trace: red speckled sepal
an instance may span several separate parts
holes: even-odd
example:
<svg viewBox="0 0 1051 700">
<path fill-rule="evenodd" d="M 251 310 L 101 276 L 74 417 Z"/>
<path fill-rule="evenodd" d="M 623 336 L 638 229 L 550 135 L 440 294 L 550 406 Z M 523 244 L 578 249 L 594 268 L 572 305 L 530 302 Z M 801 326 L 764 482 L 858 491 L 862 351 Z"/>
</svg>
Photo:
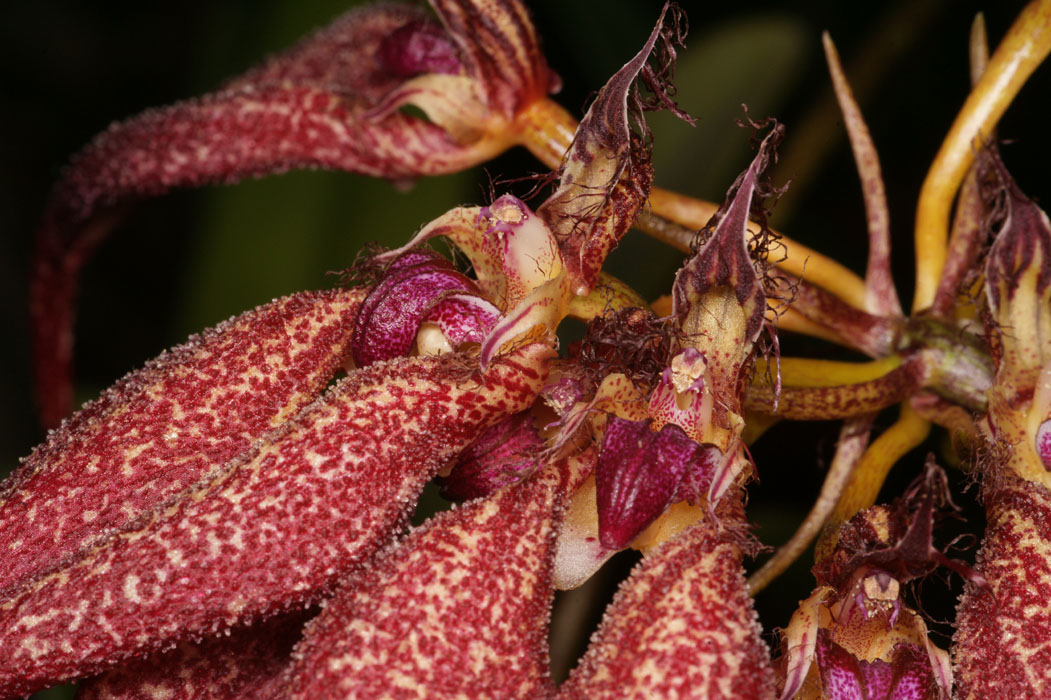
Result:
<svg viewBox="0 0 1051 700">
<path fill-rule="evenodd" d="M 548 667 L 547 625 L 553 593 L 551 574 L 556 534 L 567 489 L 595 460 L 590 451 L 584 459 L 552 465 L 525 483 L 505 488 L 491 497 L 438 516 L 382 556 L 359 578 L 352 579 L 327 605 L 322 615 L 308 626 L 292 673 L 291 699 L 406 697 L 453 698 L 542 698 L 553 692 Z"/>
<path fill-rule="evenodd" d="M 957 698 L 1011 698 L 1048 697 L 1051 693 L 1051 651 L 1047 640 L 1051 638 L 1051 491 L 1039 484 L 1003 474 L 984 490 L 988 525 L 976 568 L 985 578 L 995 595 L 973 583 L 968 584 L 958 610 L 952 652 Z"/>
<path fill-rule="evenodd" d="M 530 405 L 542 386 L 551 349 L 532 344 L 496 363 L 484 376 L 476 371 L 476 360 L 455 355 L 389 361 L 358 371 L 213 480 L 152 517 L 137 530 L 114 537 L 79 560 L 38 581 L 0 608 L 0 697 L 26 693 L 56 681 L 97 672 L 124 659 L 286 609 L 305 606 L 330 589 L 345 571 L 380 548 L 407 517 L 422 487 L 446 461 L 491 424 Z"/>
<path fill-rule="evenodd" d="M 760 638 L 760 630 L 743 575 L 738 548 L 710 530 L 711 524 L 702 521 L 645 558 L 620 588 L 585 656 L 558 693 L 559 699 L 615 700 L 661 698 L 735 699 L 775 697 L 768 649 Z"/>
<path fill-rule="evenodd" d="M 262 435 L 280 425 L 317 397 L 348 354 L 354 318 L 367 289 L 299 294 L 275 301 L 201 334 L 128 376 L 68 421 L 28 458 L 0 491 L 0 595 L 11 595 L 14 588 L 51 569 L 182 491 L 248 449 Z"/>
<path fill-rule="evenodd" d="M 305 614 L 297 612 L 234 630 L 231 634 L 207 639 L 199 643 L 183 642 L 174 649 L 142 659 L 137 659 L 78 685 L 76 700 L 240 700 L 244 698 L 255 700 L 277 700 L 282 686 L 279 681 L 288 663 L 292 647 L 300 637 Z"/>
</svg>

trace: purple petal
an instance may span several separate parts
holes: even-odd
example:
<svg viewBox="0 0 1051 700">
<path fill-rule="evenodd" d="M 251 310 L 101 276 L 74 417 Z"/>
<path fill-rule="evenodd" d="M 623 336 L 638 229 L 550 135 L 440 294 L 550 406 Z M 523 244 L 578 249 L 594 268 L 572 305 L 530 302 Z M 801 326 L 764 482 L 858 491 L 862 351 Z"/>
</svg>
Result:
<svg viewBox="0 0 1051 700">
<path fill-rule="evenodd" d="M 1037 453 L 1041 461 L 1045 468 L 1051 470 L 1051 419 L 1041 423 L 1038 428 L 1035 440 Z"/>
<path fill-rule="evenodd" d="M 355 324 L 352 346 L 353 359 L 359 368 L 375 362 L 406 355 L 411 349 L 420 325 L 434 309 L 438 324 L 451 329 L 457 338 L 481 340 L 490 328 L 489 324 L 499 313 L 494 307 L 472 306 L 459 302 L 436 310 L 436 305 L 451 294 L 464 293 L 477 296 L 478 290 L 470 279 L 455 270 L 451 264 L 436 253 L 428 251 L 412 251 L 395 260 L 386 270 L 384 276 L 364 302 Z M 454 318 L 457 309 L 471 312 Z"/>
<path fill-rule="evenodd" d="M 487 334 L 496 324 L 502 316 L 498 308 L 481 297 L 465 294 L 458 294 L 445 298 L 434 305 L 428 312 L 424 320 L 435 323 L 453 346 L 468 342 L 481 343 Z"/>
<path fill-rule="evenodd" d="M 892 661 L 888 662 L 878 659 L 871 661 L 860 660 L 833 640 L 828 630 L 819 630 L 816 652 L 824 699 L 830 700 L 923 700 L 931 696 L 936 686 L 929 658 L 926 651 L 913 644 L 899 642 L 892 651 Z"/>
<path fill-rule="evenodd" d="M 832 640 L 828 630 L 818 630 L 817 659 L 823 693 L 825 700 L 867 700 L 862 687 L 862 674 L 858 659 Z"/>
<path fill-rule="evenodd" d="M 600 542 L 605 548 L 620 549 L 626 547 L 675 500 L 680 483 L 702 451 L 702 447 L 689 438 L 680 427 L 671 424 L 664 426 L 658 433 L 650 429 L 650 421 L 632 421 L 613 416 L 607 426 L 596 471 Z M 704 474 L 695 477 L 700 484 L 704 482 Z M 710 483 L 711 470 L 706 473 Z"/>
<path fill-rule="evenodd" d="M 381 43 L 377 57 L 379 62 L 390 74 L 408 78 L 423 73 L 455 74 L 462 69 L 454 47 L 442 28 L 432 21 L 419 20 L 411 22 L 396 30 Z"/>
</svg>

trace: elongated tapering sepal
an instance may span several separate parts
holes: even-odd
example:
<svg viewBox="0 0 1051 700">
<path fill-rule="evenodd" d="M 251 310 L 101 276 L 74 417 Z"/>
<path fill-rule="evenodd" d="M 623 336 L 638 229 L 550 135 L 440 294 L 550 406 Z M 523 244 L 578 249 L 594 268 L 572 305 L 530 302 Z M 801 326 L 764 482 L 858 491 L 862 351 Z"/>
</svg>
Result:
<svg viewBox="0 0 1051 700">
<path fill-rule="evenodd" d="M 643 109 L 669 105 L 681 116 L 690 119 L 668 97 L 671 90 L 665 82 L 674 68 L 675 45 L 681 38 L 681 14 L 677 7 L 671 10 L 671 21 L 666 25 L 667 4 L 643 49 L 616 73 L 601 90 L 580 124 L 562 170 L 559 188 L 538 210 L 558 239 L 574 293 L 582 297 L 593 289 L 605 258 L 628 230 L 649 194 L 653 173 Z M 640 76 L 655 97 L 649 105 L 640 98 L 636 81 Z M 647 64 L 653 54 L 656 68 Z"/>
<path fill-rule="evenodd" d="M 747 351 L 758 337 L 766 309 L 766 298 L 763 283 L 757 272 L 751 248 L 756 246 L 749 228 L 750 219 L 761 205 L 760 178 L 770 163 L 776 162 L 776 148 L 784 133 L 783 127 L 774 122 L 748 169 L 739 176 L 730 191 L 727 202 L 708 224 L 708 239 L 702 247 L 678 273 L 673 290 L 674 312 L 687 334 L 714 335 L 699 318 L 710 314 L 704 299 L 706 294 L 714 293 L 722 287 L 730 290 L 740 308 L 740 328 L 734 327 L 728 337 L 719 338 L 720 343 L 735 343 Z"/>
<path fill-rule="evenodd" d="M 589 456 L 552 464 L 527 482 L 503 489 L 489 498 L 438 516 L 384 554 L 359 577 L 349 580 L 306 631 L 304 643 L 297 648 L 290 698 L 382 698 L 402 688 L 413 696 L 435 698 L 538 698 L 551 695 L 546 630 L 553 590 L 551 571 L 557 529 L 566 492 L 594 458 Z"/>
<path fill-rule="evenodd" d="M 760 630 L 741 568 L 739 549 L 702 521 L 647 556 L 620 588 L 585 656 L 560 690 L 558 698 L 592 700 L 665 697 L 694 698 L 774 698 L 774 683 L 769 664 L 769 652 L 760 637 Z"/>
<path fill-rule="evenodd" d="M 43 578 L 0 606 L 0 647 L 8 651 L 0 660 L 0 697 L 29 692 L 55 681 L 97 672 L 124 659 L 290 608 L 304 607 L 332 587 L 343 573 L 379 548 L 404 521 L 424 483 L 451 457 L 489 425 L 532 404 L 546 376 L 550 348 L 532 344 L 500 361 L 484 374 L 478 373 L 475 359 L 457 355 L 389 361 L 359 370 L 214 479 L 143 523 L 139 529 L 111 538 L 84 557 Z"/>
<path fill-rule="evenodd" d="M 282 689 L 281 676 L 289 664 L 292 648 L 300 637 L 305 614 L 297 611 L 249 626 L 237 628 L 227 635 L 205 639 L 199 643 L 182 642 L 173 649 L 144 658 L 134 660 L 78 685 L 76 700 L 223 700 L 238 700 L 245 697 L 254 700 L 278 700 Z"/>
<path fill-rule="evenodd" d="M 50 435 L 48 441 L 31 454 L 0 490 L 0 548 L 5 564 L 0 569 L 0 593 L 45 572 L 172 497 L 248 449 L 253 442 L 294 415 L 319 395 L 349 352 L 352 323 L 366 289 L 297 294 L 260 307 L 193 338 L 124 379 Z"/>
<path fill-rule="evenodd" d="M 972 583 L 967 586 L 958 609 L 952 652 L 956 682 L 956 696 L 962 698 L 995 698 L 1047 697 L 1051 692 L 1051 653 L 1047 641 L 1051 635 L 1051 491 L 1041 484 L 1006 474 L 1000 477 L 990 477 L 984 488 L 987 521 L 985 537 L 977 561 L 977 568 L 988 583 L 988 588 Z"/>
</svg>

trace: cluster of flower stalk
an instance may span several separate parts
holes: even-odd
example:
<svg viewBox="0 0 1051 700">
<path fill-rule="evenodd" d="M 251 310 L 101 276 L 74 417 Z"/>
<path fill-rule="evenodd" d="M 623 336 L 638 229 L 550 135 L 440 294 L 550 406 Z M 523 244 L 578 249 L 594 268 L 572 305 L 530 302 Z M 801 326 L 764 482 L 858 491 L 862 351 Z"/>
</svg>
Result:
<svg viewBox="0 0 1051 700">
<path fill-rule="evenodd" d="M 890 274 L 887 208 L 876 153 L 828 36 L 825 51 L 859 171 L 867 213 L 869 256 L 864 278 L 766 226 L 766 211 L 780 192 L 763 177 L 785 132 L 774 120 L 749 122 L 758 151 L 718 206 L 654 188 L 646 110 L 678 109 L 670 81 L 683 36 L 681 12 L 666 6 L 644 48 L 608 81 L 579 123 L 547 96 L 559 90 L 524 7 L 516 0 L 431 0 L 433 12 L 392 2 L 360 9 L 204 98 L 145 113 L 103 132 L 68 167 L 39 228 L 32 294 L 40 414 L 54 430 L 0 489 L 0 698 L 14 697 L 79 678 L 78 698 L 846 698 L 1051 697 L 1051 230 L 1047 216 L 1019 191 L 997 155 L 993 129 L 1021 85 L 1051 49 L 1051 1 L 1033 1 L 990 56 L 979 23 L 972 38 L 972 91 L 918 194 L 915 306 L 905 314 Z M 463 171 L 517 144 L 552 169 L 552 192 L 537 204 L 506 194 L 480 206 L 456 208 L 426 225 L 399 251 L 373 251 L 352 270 L 353 285 L 281 298 L 211 329 L 137 370 L 70 417 L 73 307 L 78 269 L 126 203 L 170 190 L 305 167 L 333 168 L 392 179 Z M 795 537 L 748 580 L 741 562 L 758 548 L 747 522 L 745 491 L 756 470 L 747 449 L 776 420 L 844 420 L 825 485 Z M 988 525 L 973 569 L 933 546 L 934 526 L 953 500 L 933 456 L 907 492 L 887 505 L 874 503 L 890 467 L 925 439 L 933 425 L 944 428 L 980 483 Z M 568 680 L 556 687 L 549 670 L 548 623 L 554 591 L 582 585 L 615 553 L 631 546 L 643 552 Z M 680 248 L 687 256 L 666 297 L 650 302 L 602 269 L 606 256 L 632 226 Z M 816 539 L 815 584 L 770 650 L 755 615 L 752 597 Z M 924 618 L 903 600 L 906 587 L 943 566 L 967 579 L 949 651 L 930 641 Z M 869 363 L 849 363 L 780 356 L 778 336 L 789 332 L 818 337 L 869 355 Z M 434 479 L 456 507 L 406 530 L 423 486 Z M 568 316 L 588 322 L 584 340 L 560 351 L 556 331 Z M 897 403 L 900 419 L 871 440 L 874 414 Z M 440 236 L 461 252 L 459 267 L 424 245 Z"/>
</svg>

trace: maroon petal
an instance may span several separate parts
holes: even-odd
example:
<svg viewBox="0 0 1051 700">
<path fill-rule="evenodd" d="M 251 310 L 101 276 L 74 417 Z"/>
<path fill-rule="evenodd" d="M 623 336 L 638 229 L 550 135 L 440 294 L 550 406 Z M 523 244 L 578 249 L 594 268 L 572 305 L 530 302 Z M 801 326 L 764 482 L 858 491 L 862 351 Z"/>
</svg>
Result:
<svg viewBox="0 0 1051 700">
<path fill-rule="evenodd" d="M 489 499 L 439 515 L 375 561 L 361 576 L 349 580 L 306 632 L 304 643 L 297 648 L 290 699 L 391 697 L 401 687 L 405 697 L 456 698 L 542 698 L 551 694 L 546 627 L 553 595 L 551 572 L 557 528 L 565 495 L 589 465 L 587 458 L 554 464 L 528 482 L 501 490 Z"/>
<path fill-rule="evenodd" d="M 704 448 L 689 438 L 678 425 L 667 424 L 658 432 L 650 429 L 650 421 L 632 421 L 613 416 L 607 424 L 596 472 L 597 499 L 600 541 L 603 547 L 616 550 L 627 546 L 675 500 L 681 481 L 688 472 L 696 472 L 696 491 L 706 494 L 714 468 L 712 461 L 703 461 Z"/>
<path fill-rule="evenodd" d="M 816 655 L 823 693 L 822 697 L 832 700 L 868 700 L 864 694 L 862 674 L 858 659 L 841 646 L 832 641 L 827 630 L 818 630 Z"/>
<path fill-rule="evenodd" d="M 533 474 L 539 464 L 540 454 L 546 445 L 534 425 L 534 419 L 531 411 L 524 411 L 489 428 L 460 454 L 456 463 L 449 475 L 440 480 L 441 495 L 449 500 L 462 501 L 489 495 L 501 488 L 517 482 Z"/>
<path fill-rule="evenodd" d="M 66 678 L 94 673 L 127 658 L 315 601 L 347 570 L 375 552 L 405 520 L 420 490 L 442 465 L 489 425 L 532 404 L 544 381 L 551 349 L 533 344 L 501 361 L 484 375 L 477 373 L 470 359 L 458 355 L 391 361 L 358 371 L 213 480 L 142 524 L 141 529 L 114 537 L 79 560 L 38 581 L 0 607 L 0 697 L 26 693 Z"/>
<path fill-rule="evenodd" d="M 254 700 L 278 700 L 282 674 L 288 666 L 293 645 L 299 640 L 306 615 L 295 611 L 251 626 L 234 629 L 231 634 L 207 639 L 199 643 L 185 642 L 168 651 L 132 661 L 78 685 L 76 700 L 238 700 L 245 697 Z"/>
<path fill-rule="evenodd" d="M 655 51 L 668 59 L 664 70 L 670 70 L 675 54 L 672 44 L 678 39 L 680 14 L 676 7 L 669 27 L 665 28 L 666 5 L 656 26 L 641 51 L 615 74 L 601 90 L 580 124 L 562 170 L 559 189 L 537 210 L 558 239 L 574 293 L 583 297 L 594 287 L 605 258 L 631 226 L 640 208 L 648 197 L 653 175 L 650 149 L 645 137 L 648 133 L 642 112 L 645 105 L 638 94 L 636 79 L 642 74 L 650 88 L 661 95 L 669 89 L 661 82 L 666 76 L 660 76 L 646 63 Z"/>
<path fill-rule="evenodd" d="M 320 167 L 386 177 L 403 177 L 457 171 L 490 157 L 494 148 L 490 143 L 461 143 L 435 123 L 399 112 L 373 117 L 370 110 L 405 80 L 380 59 L 380 48 L 389 61 L 392 40 L 399 28 L 424 22 L 427 14 L 411 6 L 386 3 L 350 12 L 328 28 L 208 96 L 144 113 L 112 126 L 75 157 L 56 188 L 39 229 L 31 285 L 31 306 L 36 354 L 35 373 L 42 417 L 51 426 L 68 414 L 71 401 L 72 310 L 78 273 L 113 221 L 119 204 L 164 193 L 172 188 L 238 181 L 246 177 L 283 172 L 293 168 Z"/>
<path fill-rule="evenodd" d="M 688 697 L 741 700 L 774 698 L 774 681 L 769 662 L 769 652 L 760 637 L 761 633 L 741 569 L 739 549 L 711 530 L 708 523 L 699 523 L 646 557 L 619 590 L 583 659 L 558 692 L 561 699 L 613 700 L 623 698 L 649 698 Z"/>
<path fill-rule="evenodd" d="M 748 228 L 751 218 L 766 220 L 761 216 L 755 216 L 758 202 L 753 199 L 756 195 L 760 177 L 771 162 L 776 160 L 776 147 L 785 133 L 783 126 L 774 123 L 770 133 L 766 136 L 748 169 L 738 177 L 724 206 L 709 223 L 708 238 L 704 245 L 677 274 L 673 290 L 674 314 L 680 318 L 686 332 L 691 332 L 688 321 L 691 313 L 697 314 L 697 300 L 708 291 L 724 285 L 733 291 L 737 301 L 743 308 L 747 325 L 741 341 L 750 347 L 760 333 L 766 308 L 766 298 L 762 283 L 755 269 L 749 246 L 752 235 Z"/>
<path fill-rule="evenodd" d="M 458 338 L 482 340 L 499 315 L 499 311 L 483 299 L 474 305 L 462 298 L 464 294 L 477 296 L 479 292 L 471 280 L 455 270 L 449 262 L 436 253 L 428 251 L 412 251 L 396 259 L 386 270 L 383 278 L 364 302 L 354 327 L 352 350 L 356 366 L 363 367 L 377 361 L 408 355 L 413 345 L 421 322 L 431 318 Z M 440 304 L 451 294 L 457 294 L 446 304 Z"/>
<path fill-rule="evenodd" d="M 128 376 L 69 420 L 29 457 L 0 490 L 0 546 L 5 563 L 0 569 L 0 592 L 10 594 L 13 587 L 40 575 L 134 520 L 227 463 L 317 397 L 347 355 L 350 343 L 350 328 L 366 289 L 298 294 L 268 304 L 206 332 Z"/>
</svg>

